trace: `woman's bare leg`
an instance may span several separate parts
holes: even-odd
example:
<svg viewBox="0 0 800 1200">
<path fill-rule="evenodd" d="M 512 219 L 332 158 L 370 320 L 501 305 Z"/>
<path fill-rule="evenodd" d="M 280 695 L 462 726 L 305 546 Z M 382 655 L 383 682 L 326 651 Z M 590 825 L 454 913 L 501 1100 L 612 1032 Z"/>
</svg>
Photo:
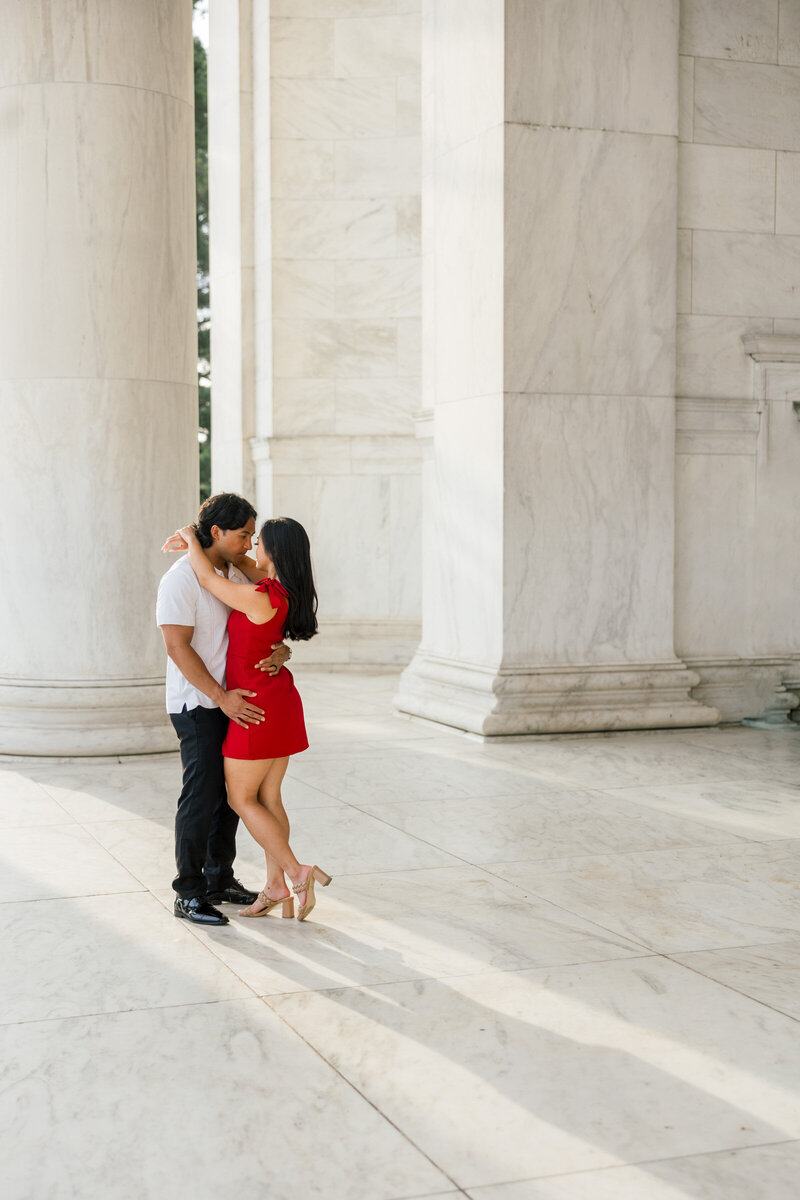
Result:
<svg viewBox="0 0 800 1200">
<path fill-rule="evenodd" d="M 237 813 L 252 836 L 264 850 L 266 855 L 277 863 L 278 870 L 286 873 L 294 884 L 303 883 L 308 877 L 310 866 L 299 863 L 292 851 L 282 827 L 275 815 L 259 799 L 260 788 L 273 764 L 284 760 L 244 760 L 225 758 L 225 774 L 228 803 Z M 302 905 L 305 892 L 297 898 Z"/>
<path fill-rule="evenodd" d="M 290 835 L 290 822 L 282 802 L 281 785 L 289 763 L 288 757 L 273 760 L 259 788 L 258 800 L 275 817 L 288 844 Z M 266 853 L 267 879 L 266 889 L 271 900 L 278 899 L 290 894 L 283 871 L 276 860 Z"/>
</svg>

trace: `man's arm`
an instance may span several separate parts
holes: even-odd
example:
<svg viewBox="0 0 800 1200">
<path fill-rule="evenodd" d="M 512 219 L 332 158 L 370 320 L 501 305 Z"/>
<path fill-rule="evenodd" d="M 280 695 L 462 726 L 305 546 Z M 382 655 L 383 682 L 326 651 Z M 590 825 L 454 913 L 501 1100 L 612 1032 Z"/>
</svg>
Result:
<svg viewBox="0 0 800 1200">
<path fill-rule="evenodd" d="M 235 723 L 245 728 L 250 724 L 262 724 L 265 712 L 248 701 L 248 697 L 256 696 L 255 692 L 239 689 L 225 690 L 215 680 L 200 657 L 190 644 L 194 631 L 192 626 L 166 625 L 160 626 L 168 655 L 189 683 L 211 699 Z"/>
</svg>

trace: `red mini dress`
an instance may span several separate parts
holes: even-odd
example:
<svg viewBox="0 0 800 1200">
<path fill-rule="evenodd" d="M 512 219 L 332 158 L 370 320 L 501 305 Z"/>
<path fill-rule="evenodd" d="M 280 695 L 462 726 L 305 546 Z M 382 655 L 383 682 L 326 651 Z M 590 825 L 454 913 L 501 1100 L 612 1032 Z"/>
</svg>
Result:
<svg viewBox="0 0 800 1200">
<path fill-rule="evenodd" d="M 308 749 L 302 702 L 291 673 L 285 666 L 273 677 L 254 666 L 259 661 L 271 655 L 273 645 L 283 640 L 284 627 L 288 611 L 288 594 L 278 579 L 265 579 L 256 584 L 256 591 L 268 593 L 272 606 L 277 610 L 269 622 L 255 625 L 244 613 L 232 610 L 228 622 L 229 641 L 226 672 L 227 689 L 242 688 L 256 693 L 251 702 L 264 710 L 264 721 L 259 724 L 248 724 L 245 729 L 231 720 L 222 748 L 223 757 L 235 759 L 257 760 L 285 757 Z"/>
</svg>

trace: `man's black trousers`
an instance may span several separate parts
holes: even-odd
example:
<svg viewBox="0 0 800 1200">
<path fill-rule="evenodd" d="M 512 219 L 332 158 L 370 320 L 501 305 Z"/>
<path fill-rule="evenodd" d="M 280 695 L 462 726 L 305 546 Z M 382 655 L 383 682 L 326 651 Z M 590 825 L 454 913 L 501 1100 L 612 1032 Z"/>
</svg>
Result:
<svg viewBox="0 0 800 1200">
<path fill-rule="evenodd" d="M 239 818 L 227 803 L 221 747 L 227 731 L 228 719 L 219 708 L 209 709 L 200 707 L 169 716 L 179 738 L 183 773 L 183 787 L 178 801 L 175 829 L 177 875 L 172 886 L 181 898 L 204 897 L 206 893 L 225 890 L 233 879 L 233 863 L 236 852 L 235 837 Z"/>
</svg>

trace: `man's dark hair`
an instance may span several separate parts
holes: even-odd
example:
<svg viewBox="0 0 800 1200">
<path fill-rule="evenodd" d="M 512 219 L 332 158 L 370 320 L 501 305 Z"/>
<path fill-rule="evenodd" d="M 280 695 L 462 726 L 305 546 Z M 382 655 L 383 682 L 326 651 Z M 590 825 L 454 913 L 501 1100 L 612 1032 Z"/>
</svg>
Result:
<svg viewBox="0 0 800 1200">
<path fill-rule="evenodd" d="M 200 508 L 194 528 L 200 544 L 206 549 L 214 543 L 211 530 L 214 525 L 225 531 L 242 529 L 250 519 L 255 520 L 256 510 L 245 498 L 233 493 L 219 493 L 206 500 Z"/>
</svg>

